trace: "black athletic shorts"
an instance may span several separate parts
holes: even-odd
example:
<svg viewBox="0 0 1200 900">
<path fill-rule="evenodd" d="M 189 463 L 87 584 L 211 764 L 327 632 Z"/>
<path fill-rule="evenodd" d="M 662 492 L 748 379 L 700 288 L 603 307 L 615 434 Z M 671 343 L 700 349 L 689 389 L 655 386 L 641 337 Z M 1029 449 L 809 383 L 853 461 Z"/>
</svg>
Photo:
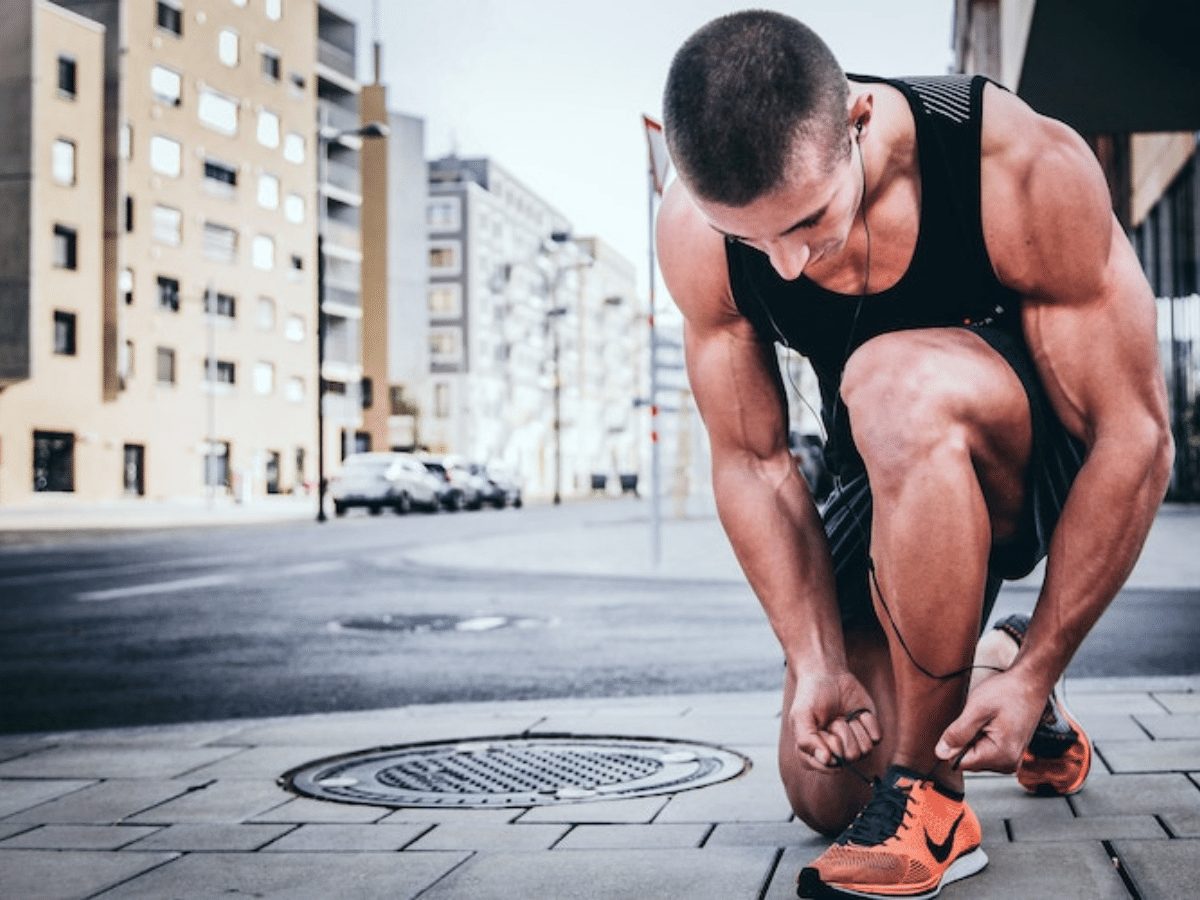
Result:
<svg viewBox="0 0 1200 900">
<path fill-rule="evenodd" d="M 981 629 L 987 621 L 1003 580 L 1025 577 L 1048 552 L 1049 543 L 1069 489 L 1083 461 L 1084 446 L 1064 429 L 1052 408 L 1024 343 L 999 327 L 983 325 L 970 327 L 1007 361 L 1021 381 L 1029 402 L 1032 428 L 1032 444 L 1021 523 L 1014 538 L 993 548 L 989 562 L 981 623 Z M 871 526 L 871 490 L 865 471 L 840 480 L 822 508 L 822 516 L 834 564 L 838 599 L 844 628 L 871 627 L 877 620 L 870 596 L 867 551 Z"/>
</svg>

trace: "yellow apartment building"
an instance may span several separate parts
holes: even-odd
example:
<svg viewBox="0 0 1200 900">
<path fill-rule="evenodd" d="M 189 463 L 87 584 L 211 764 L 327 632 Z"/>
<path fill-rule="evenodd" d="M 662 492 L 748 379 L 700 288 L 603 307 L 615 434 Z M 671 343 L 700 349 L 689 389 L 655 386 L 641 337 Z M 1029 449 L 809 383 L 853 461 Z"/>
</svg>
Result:
<svg viewBox="0 0 1200 900">
<path fill-rule="evenodd" d="M 353 73 L 353 24 L 334 16 L 337 26 L 349 26 L 349 45 L 326 50 L 317 32 L 326 17 L 313 0 L 30 0 L 16 0 L 6 12 L 0 77 L 11 108 L 23 112 L 0 152 L 0 177 L 11 214 L 0 223 L 6 252 L 0 267 L 0 503 L 28 502 L 45 493 L 70 493 L 81 499 L 200 497 L 214 491 L 250 495 L 300 490 L 316 477 L 316 304 L 318 189 L 318 86 L 330 55 Z M 338 235 L 350 258 L 356 253 L 356 219 Z M 327 447 L 336 454 L 342 428 L 329 428 Z M 344 181 L 357 174 L 352 159 L 335 173 Z M 350 289 L 338 297 L 343 306 L 355 307 L 358 296 Z M 357 358 L 337 358 L 351 370 Z"/>
</svg>

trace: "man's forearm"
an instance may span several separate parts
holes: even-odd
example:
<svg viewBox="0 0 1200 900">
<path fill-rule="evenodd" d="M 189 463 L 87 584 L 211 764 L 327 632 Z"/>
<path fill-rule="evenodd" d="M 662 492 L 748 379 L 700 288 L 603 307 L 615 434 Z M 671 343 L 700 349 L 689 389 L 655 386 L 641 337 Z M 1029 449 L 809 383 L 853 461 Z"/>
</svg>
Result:
<svg viewBox="0 0 1200 900">
<path fill-rule="evenodd" d="M 713 481 L 719 516 L 738 560 L 765 611 L 791 667 L 847 668 L 830 556 L 821 521 L 810 496 L 790 459 L 782 461 L 748 460 L 714 460 Z"/>
<path fill-rule="evenodd" d="M 1065 669 L 1077 649 L 1126 580 L 1139 555 L 1164 494 L 1169 476 L 1171 453 L 1169 437 L 1156 434 L 1133 447 L 1121 438 L 1100 439 L 1094 444 L 1069 493 L 1048 552 L 1046 575 L 1029 631 L 1014 669 L 1041 680 L 1048 691 Z"/>
</svg>

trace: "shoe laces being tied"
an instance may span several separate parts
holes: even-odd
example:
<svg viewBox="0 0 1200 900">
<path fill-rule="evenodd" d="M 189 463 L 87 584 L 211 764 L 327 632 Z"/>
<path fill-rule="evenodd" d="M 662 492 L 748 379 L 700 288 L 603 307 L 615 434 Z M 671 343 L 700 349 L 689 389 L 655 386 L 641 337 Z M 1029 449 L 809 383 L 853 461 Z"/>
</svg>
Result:
<svg viewBox="0 0 1200 900">
<path fill-rule="evenodd" d="M 913 815 L 908 807 L 914 783 L 910 781 L 902 786 L 896 783 L 890 784 L 877 778 L 873 781 L 873 791 L 870 801 L 837 839 L 835 843 L 839 845 L 855 844 L 861 846 L 877 846 L 896 836 L 900 828 L 908 828 L 904 821 Z"/>
</svg>

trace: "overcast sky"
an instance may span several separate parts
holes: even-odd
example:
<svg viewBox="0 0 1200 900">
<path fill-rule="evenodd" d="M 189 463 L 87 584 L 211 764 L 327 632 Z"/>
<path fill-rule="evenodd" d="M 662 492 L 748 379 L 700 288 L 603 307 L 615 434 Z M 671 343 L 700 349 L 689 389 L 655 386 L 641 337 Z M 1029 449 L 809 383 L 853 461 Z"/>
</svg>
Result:
<svg viewBox="0 0 1200 900">
<path fill-rule="evenodd" d="M 636 264 L 640 291 L 645 293 L 647 264 L 646 149 L 640 114 L 660 115 L 662 86 L 674 51 L 691 32 L 714 17 L 746 7 L 717 0 L 605 0 L 583 3 L 558 0 L 379 0 L 384 72 L 391 109 L 425 118 L 427 155 L 434 158 L 455 149 L 461 156 L 489 155 L 563 212 L 580 235 L 599 235 Z M 801 2 L 752 4 L 795 15 L 819 32 L 848 71 L 884 75 L 945 73 L 953 60 L 950 48 L 953 0 L 805 0 Z M 322 0 L 359 23 L 360 78 L 371 81 L 372 0 Z"/>
</svg>

